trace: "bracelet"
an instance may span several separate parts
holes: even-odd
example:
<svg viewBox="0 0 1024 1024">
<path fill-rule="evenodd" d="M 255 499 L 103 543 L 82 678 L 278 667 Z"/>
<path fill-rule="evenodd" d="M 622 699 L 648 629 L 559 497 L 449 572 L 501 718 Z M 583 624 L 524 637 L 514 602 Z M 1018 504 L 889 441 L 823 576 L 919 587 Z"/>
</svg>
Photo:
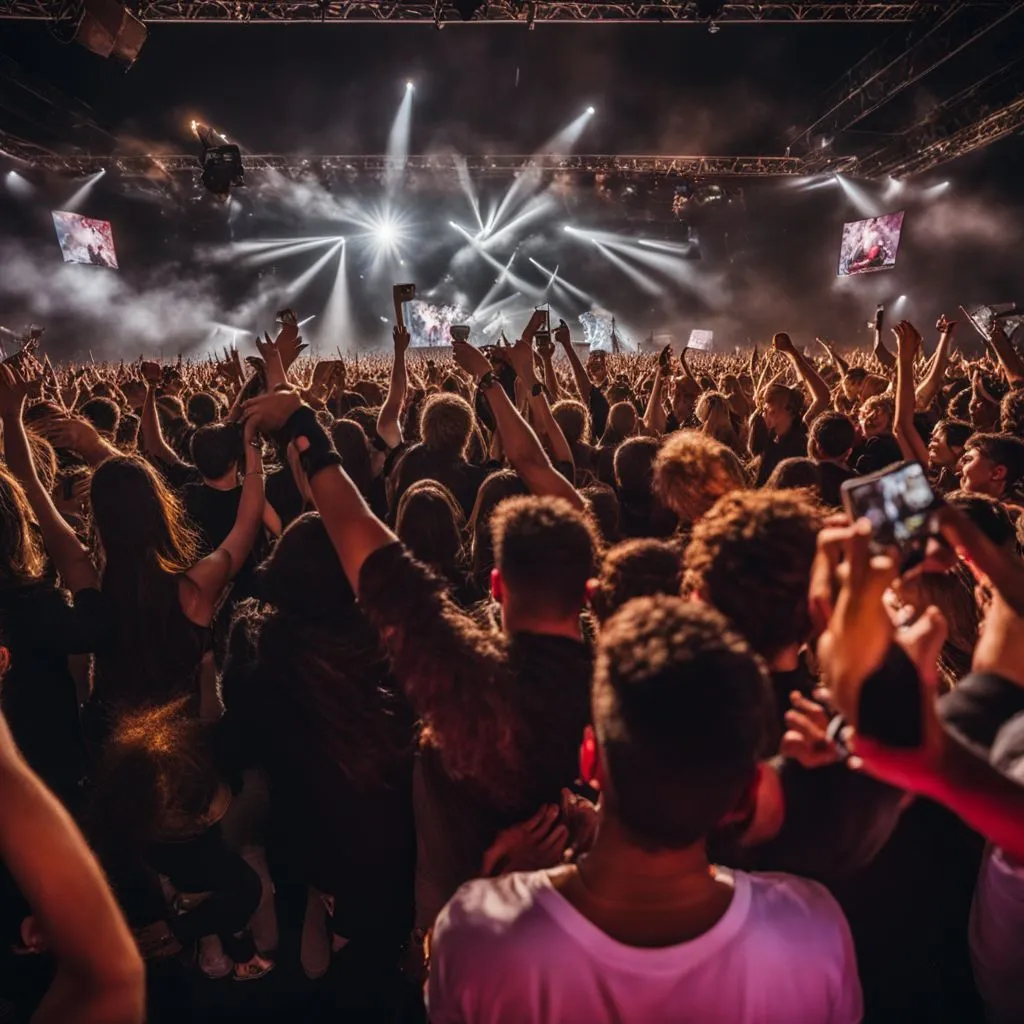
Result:
<svg viewBox="0 0 1024 1024">
<path fill-rule="evenodd" d="M 342 466 L 341 456 L 337 453 L 329 436 L 320 424 L 313 410 L 306 406 L 301 406 L 289 419 L 285 425 L 285 433 L 291 441 L 299 437 L 305 437 L 309 446 L 306 451 L 300 453 L 299 460 L 307 479 L 311 480 L 321 470 L 330 466 Z"/>
</svg>

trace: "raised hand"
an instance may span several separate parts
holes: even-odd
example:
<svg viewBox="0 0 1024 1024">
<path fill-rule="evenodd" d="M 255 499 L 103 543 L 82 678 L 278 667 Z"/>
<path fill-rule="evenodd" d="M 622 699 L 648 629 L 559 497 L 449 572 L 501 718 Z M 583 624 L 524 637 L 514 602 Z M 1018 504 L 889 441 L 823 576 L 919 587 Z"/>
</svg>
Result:
<svg viewBox="0 0 1024 1024">
<path fill-rule="evenodd" d="M 162 370 L 158 363 L 154 361 L 143 361 L 139 368 L 143 378 L 148 384 L 158 384 L 162 376 Z"/>
<path fill-rule="evenodd" d="M 910 359 L 914 358 L 923 345 L 923 340 L 920 334 L 909 321 L 900 321 L 892 330 L 896 340 L 898 353 Z"/>
<path fill-rule="evenodd" d="M 561 863 L 569 838 L 567 826 L 559 823 L 560 809 L 558 805 L 544 805 L 531 819 L 502 830 L 485 853 L 481 867 L 484 876 L 491 876 L 512 871 L 534 870 L 553 867 Z"/>
<path fill-rule="evenodd" d="M 471 375 L 478 379 L 491 371 L 491 364 L 485 355 L 467 342 L 459 341 L 452 341 L 452 353 L 454 361 Z"/>
<path fill-rule="evenodd" d="M 265 332 L 263 340 L 257 335 L 255 343 L 258 351 L 263 359 L 266 372 L 266 382 L 268 391 L 282 385 L 288 383 L 285 366 L 281 354 L 280 337 L 273 342 Z"/>
<path fill-rule="evenodd" d="M 0 364 L 0 415 L 5 416 L 20 417 L 30 388 L 28 383 L 8 365 Z"/>
<path fill-rule="evenodd" d="M 772 350 L 782 353 L 787 353 L 795 351 L 794 345 L 789 335 L 784 332 L 780 332 L 773 335 L 772 346 Z"/>
<path fill-rule="evenodd" d="M 525 337 L 518 341 L 512 348 L 507 351 L 507 358 L 519 378 L 529 387 L 536 379 L 533 361 L 533 351 L 531 343 Z"/>
<path fill-rule="evenodd" d="M 567 349 L 571 344 L 571 333 L 569 328 L 564 320 L 560 320 L 559 325 L 553 333 L 553 339 Z"/>
<path fill-rule="evenodd" d="M 936 325 L 936 329 L 942 334 L 952 333 L 958 325 L 958 321 L 952 320 L 944 313 L 939 316 Z"/>
<path fill-rule="evenodd" d="M 394 350 L 397 355 L 405 353 L 409 347 L 410 343 L 410 334 L 403 326 L 395 325 L 392 332 Z"/>
<path fill-rule="evenodd" d="M 248 424 L 252 420 L 251 428 L 265 433 L 270 433 L 281 429 L 292 415 L 302 405 L 301 396 L 293 389 L 286 389 L 262 394 L 243 403 L 242 410 Z"/>
<path fill-rule="evenodd" d="M 784 714 L 786 729 L 780 745 L 780 754 L 798 762 L 805 768 L 814 769 L 838 762 L 842 756 L 837 744 L 828 738 L 827 731 L 831 717 L 822 705 L 805 697 L 796 690 L 790 694 L 791 709 Z"/>
</svg>

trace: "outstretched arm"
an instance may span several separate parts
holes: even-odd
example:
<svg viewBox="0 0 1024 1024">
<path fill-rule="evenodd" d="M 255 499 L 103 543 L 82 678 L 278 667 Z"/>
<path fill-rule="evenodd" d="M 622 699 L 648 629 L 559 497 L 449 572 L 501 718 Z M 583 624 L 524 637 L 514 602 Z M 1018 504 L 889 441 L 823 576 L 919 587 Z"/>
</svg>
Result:
<svg viewBox="0 0 1024 1024">
<path fill-rule="evenodd" d="M 400 414 L 405 402 L 408 383 L 408 376 L 406 364 L 406 354 L 410 341 L 410 333 L 397 325 L 393 329 L 394 358 L 393 359 L 388 393 L 377 420 L 377 433 L 390 448 L 397 448 L 404 440 L 400 423 Z"/>
<path fill-rule="evenodd" d="M 182 461 L 165 441 L 156 408 L 156 390 L 160 375 L 159 365 L 152 362 L 142 362 L 141 370 L 147 384 L 147 391 L 142 410 L 141 425 L 145 452 L 172 466 Z"/>
<path fill-rule="evenodd" d="M 73 593 L 86 588 L 97 588 L 99 583 L 98 575 L 86 549 L 73 531 L 56 509 L 50 495 L 39 481 L 21 418 L 26 394 L 24 383 L 18 379 L 8 366 L 0 364 L 0 412 L 2 416 L 5 458 L 11 470 L 21 483 L 38 522 L 46 548 L 66 587 Z"/>
<path fill-rule="evenodd" d="M 592 384 L 582 363 L 572 344 L 570 331 L 564 321 L 560 321 L 559 327 L 554 332 L 555 340 L 562 345 L 570 364 L 581 402 L 585 405 L 589 405 Z"/>
<path fill-rule="evenodd" d="M 804 421 L 809 424 L 818 415 L 831 406 L 831 394 L 828 387 L 806 357 L 796 349 L 788 334 L 782 333 L 774 335 L 773 348 L 784 353 L 790 361 L 799 377 L 808 388 L 812 396 L 812 402 L 804 416 Z"/>
<path fill-rule="evenodd" d="M 990 336 L 991 346 L 994 350 L 1008 382 L 1012 386 L 1024 382 L 1024 362 L 1009 340 L 1000 322 L 996 319 L 991 327 Z"/>
<path fill-rule="evenodd" d="M 571 483 L 554 468 L 536 435 L 509 399 L 504 389 L 493 376 L 490 365 L 485 356 L 467 343 L 455 341 L 453 345 L 453 357 L 477 380 L 493 413 L 506 455 L 513 467 L 534 494 L 563 497 L 579 510 L 584 508 L 583 500 Z M 527 353 L 532 364 L 532 354 L 527 349 Z"/>
<path fill-rule="evenodd" d="M 895 368 L 896 360 L 892 353 L 885 346 L 882 339 L 882 329 L 880 325 L 873 328 L 874 343 L 873 344 L 873 354 L 884 371 L 888 371 Z"/>
<path fill-rule="evenodd" d="M 145 973 L 135 943 L 97 862 L 69 815 L 18 754 L 6 723 L 0 715 L 0 855 L 28 903 L 56 961 L 55 979 L 32 1018 L 35 1024 L 140 1024 L 145 1014 Z"/>
<path fill-rule="evenodd" d="M 840 374 L 841 376 L 845 376 L 849 370 L 849 365 L 836 351 L 833 345 L 826 340 L 819 337 L 815 339 L 825 350 L 832 364 Z"/>
<path fill-rule="evenodd" d="M 914 423 L 914 385 L 913 376 L 914 360 L 921 342 L 920 334 L 907 322 L 902 322 L 893 329 L 897 342 L 896 392 L 894 433 L 905 459 L 916 460 L 927 466 L 928 457 L 927 449 Z"/>
<path fill-rule="evenodd" d="M 667 424 L 667 416 L 664 403 L 665 379 L 671 364 L 671 346 L 666 346 L 660 354 L 649 400 L 643 419 L 644 425 L 648 433 L 657 437 L 664 434 Z"/>
<path fill-rule="evenodd" d="M 916 408 L 926 410 L 931 406 L 941 386 L 949 361 L 952 338 L 956 323 L 943 315 L 937 325 L 940 332 L 938 345 L 924 378 L 916 390 L 915 397 Z"/>
</svg>

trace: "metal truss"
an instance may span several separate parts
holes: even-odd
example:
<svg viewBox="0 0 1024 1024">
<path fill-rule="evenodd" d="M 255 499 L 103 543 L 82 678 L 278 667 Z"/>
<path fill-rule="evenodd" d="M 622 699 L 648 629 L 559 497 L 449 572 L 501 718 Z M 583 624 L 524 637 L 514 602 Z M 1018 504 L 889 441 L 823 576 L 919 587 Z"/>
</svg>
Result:
<svg viewBox="0 0 1024 1024">
<path fill-rule="evenodd" d="M 885 45 L 869 54 L 850 69 L 829 93 L 824 113 L 793 140 L 792 148 L 809 148 L 815 135 L 829 136 L 847 130 L 882 107 L 907 88 L 920 80 L 990 31 L 1024 9 L 1023 0 L 1007 0 L 1003 4 L 979 11 L 971 11 L 963 17 L 966 8 L 976 6 L 951 0 L 925 28 L 910 39 L 900 53 L 893 55 L 891 48 Z"/>
<path fill-rule="evenodd" d="M 404 168 L 408 172 L 455 172 L 463 167 L 478 175 L 510 176 L 530 171 L 573 174 L 651 175 L 677 177 L 761 177 L 798 175 L 804 173 L 803 161 L 794 157 L 754 156 L 557 155 L 504 155 L 500 156 L 412 155 L 401 161 L 382 155 L 327 155 L 306 157 L 264 154 L 242 156 L 246 171 L 275 170 L 290 174 L 382 175 L 389 170 Z M 55 171 L 82 175 L 108 168 L 124 176 L 150 176 L 200 170 L 199 154 L 123 156 L 29 154 L 23 158 L 35 166 Z"/>
<path fill-rule="evenodd" d="M 867 176 L 880 176 L 915 162 L 919 154 L 937 152 L 931 148 L 947 142 L 956 134 L 979 124 L 990 115 L 996 114 L 1014 103 L 1024 92 L 1024 56 L 1020 56 L 935 106 L 923 117 L 870 154 L 861 157 L 858 162 L 858 172 Z"/>
<path fill-rule="evenodd" d="M 456 24 L 462 21 L 454 5 L 443 0 L 267 0 L 137 0 L 126 5 L 144 22 L 190 22 L 197 21 L 243 23 L 319 22 Z M 511 23 L 608 22 L 643 22 L 706 23 L 709 19 L 699 17 L 695 0 L 574 0 L 488 0 L 472 19 L 477 22 Z M 907 23 L 948 8 L 950 0 L 820 0 L 816 2 L 725 2 L 715 24 L 784 23 Z M 67 10 L 67 0 L 0 0 L 0 19 L 54 19 Z M 970 0 L 970 6 L 1004 7 L 1003 0 Z"/>
<path fill-rule="evenodd" d="M 987 113 L 976 121 L 900 158 L 888 162 L 880 161 L 873 169 L 873 174 L 891 174 L 896 177 L 922 173 L 989 145 L 1002 138 L 1024 129 L 1024 94 L 1001 108 Z"/>
</svg>

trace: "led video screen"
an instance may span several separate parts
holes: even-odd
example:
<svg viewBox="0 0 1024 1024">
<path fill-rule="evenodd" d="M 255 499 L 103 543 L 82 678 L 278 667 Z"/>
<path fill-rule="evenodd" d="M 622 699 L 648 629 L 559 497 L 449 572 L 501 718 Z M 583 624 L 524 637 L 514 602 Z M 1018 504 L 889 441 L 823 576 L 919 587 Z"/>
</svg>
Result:
<svg viewBox="0 0 1024 1024">
<path fill-rule="evenodd" d="M 895 265 L 904 219 L 904 210 L 881 216 L 844 224 L 842 236 L 838 273 L 840 277 L 891 269 Z"/>
<path fill-rule="evenodd" d="M 64 262 L 93 265 L 116 269 L 118 265 L 111 225 L 109 221 L 87 218 L 71 212 L 53 211 L 52 216 Z"/>
</svg>

